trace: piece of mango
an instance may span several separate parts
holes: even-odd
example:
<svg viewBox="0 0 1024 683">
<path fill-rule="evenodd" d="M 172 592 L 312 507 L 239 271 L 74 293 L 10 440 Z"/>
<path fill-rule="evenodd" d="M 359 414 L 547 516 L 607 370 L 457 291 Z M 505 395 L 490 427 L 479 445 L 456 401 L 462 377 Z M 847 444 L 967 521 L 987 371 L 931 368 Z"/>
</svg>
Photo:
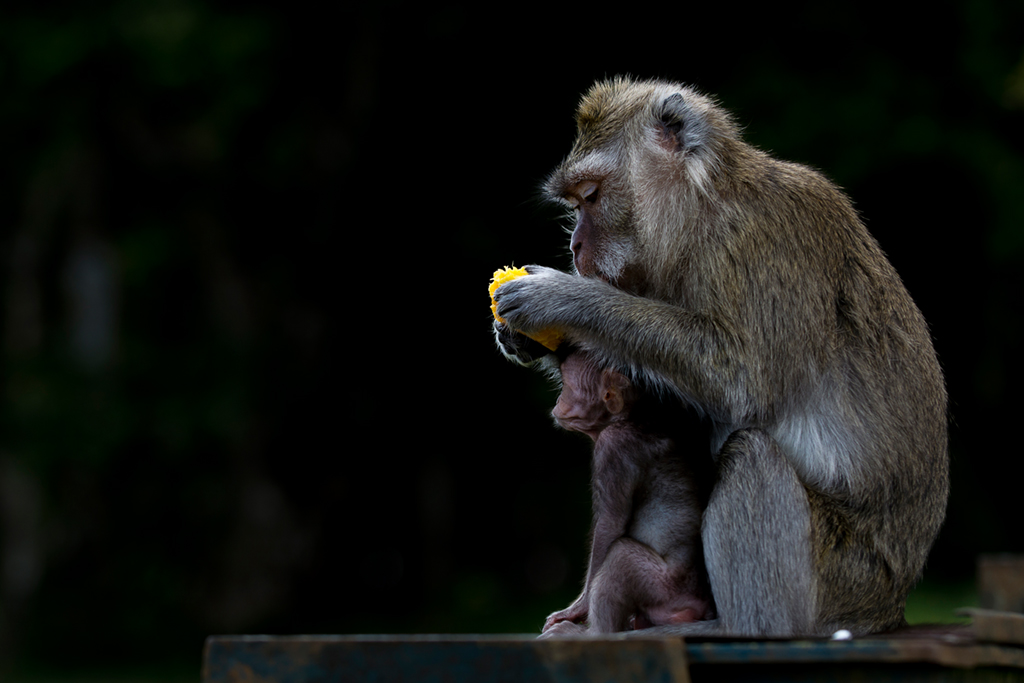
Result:
<svg viewBox="0 0 1024 683">
<path fill-rule="evenodd" d="M 497 315 L 497 305 L 494 297 L 494 293 L 500 285 L 520 277 L 529 276 L 525 268 L 506 267 L 495 271 L 489 285 L 489 292 L 491 299 L 491 308 L 494 318 L 503 325 L 506 321 Z M 545 329 L 528 336 L 541 344 L 550 350 L 555 351 L 563 338 L 562 332 L 555 329 Z"/>
</svg>

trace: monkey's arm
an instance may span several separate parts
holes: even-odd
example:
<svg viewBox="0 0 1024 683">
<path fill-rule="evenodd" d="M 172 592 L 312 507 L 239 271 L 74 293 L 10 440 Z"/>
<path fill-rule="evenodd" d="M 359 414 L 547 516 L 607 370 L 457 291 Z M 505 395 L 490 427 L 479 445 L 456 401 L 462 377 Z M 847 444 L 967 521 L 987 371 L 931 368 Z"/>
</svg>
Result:
<svg viewBox="0 0 1024 683">
<path fill-rule="evenodd" d="M 602 432 L 594 448 L 594 472 L 593 479 L 595 515 L 588 579 L 588 583 L 605 562 L 613 542 L 627 534 L 633 510 L 633 498 L 641 479 L 642 474 L 636 451 L 624 433 L 615 426 L 610 426 Z"/>
<path fill-rule="evenodd" d="M 613 542 L 626 535 L 632 509 L 632 499 L 640 478 L 640 470 L 613 433 L 613 428 L 607 428 L 601 435 L 594 449 L 594 506 L 595 510 L 590 557 L 586 579 L 582 593 L 568 608 L 551 614 L 547 619 L 542 631 L 546 632 L 563 621 L 580 622 L 588 618 L 590 596 L 595 576 L 605 562 Z"/>
<path fill-rule="evenodd" d="M 554 327 L 564 330 L 572 341 L 585 348 L 597 351 L 613 363 L 650 373 L 650 379 L 670 384 L 698 404 L 717 413 L 716 418 L 730 423 L 738 414 L 756 412 L 756 396 L 761 390 L 751 382 L 743 340 L 734 330 L 735 326 L 720 313 L 713 316 L 627 293 L 596 278 L 576 276 L 540 266 L 527 266 L 530 275 L 505 284 L 496 291 L 497 312 L 513 329 L 525 331 Z"/>
</svg>

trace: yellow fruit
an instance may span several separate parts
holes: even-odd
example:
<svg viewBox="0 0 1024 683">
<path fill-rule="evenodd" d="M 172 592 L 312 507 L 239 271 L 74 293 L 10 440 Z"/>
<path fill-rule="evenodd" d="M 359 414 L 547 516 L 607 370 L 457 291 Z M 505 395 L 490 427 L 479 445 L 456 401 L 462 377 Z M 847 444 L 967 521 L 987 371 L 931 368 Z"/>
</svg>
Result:
<svg viewBox="0 0 1024 683">
<path fill-rule="evenodd" d="M 489 286 L 489 292 L 491 299 L 491 308 L 494 318 L 503 325 L 506 321 L 499 317 L 496 311 L 497 307 L 494 294 L 499 286 L 517 278 L 530 275 L 525 268 L 505 267 L 495 271 Z M 560 331 L 553 329 L 547 329 L 535 333 L 528 336 L 552 351 L 556 349 L 562 340 L 563 336 Z"/>
</svg>

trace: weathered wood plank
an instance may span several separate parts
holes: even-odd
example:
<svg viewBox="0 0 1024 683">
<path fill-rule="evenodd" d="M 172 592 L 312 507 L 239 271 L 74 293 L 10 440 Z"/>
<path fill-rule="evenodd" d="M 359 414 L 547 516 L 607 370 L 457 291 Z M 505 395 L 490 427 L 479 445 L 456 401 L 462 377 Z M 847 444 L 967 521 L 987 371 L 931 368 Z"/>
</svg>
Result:
<svg viewBox="0 0 1024 683">
<path fill-rule="evenodd" d="M 600 683 L 619 681 L 630 683 L 689 683 L 684 644 L 680 639 L 638 639 L 610 641 L 590 639 L 537 641 L 535 636 L 298 636 L 290 637 L 246 636 L 238 637 L 211 637 L 206 644 L 203 679 L 207 683 L 329 683 L 353 681 L 396 682 L 436 681 L 509 682 L 516 681 Z"/>
<path fill-rule="evenodd" d="M 757 640 L 719 639 L 685 643 L 679 638 L 608 637 L 537 641 L 534 636 L 263 636 L 211 637 L 207 642 L 204 660 L 204 683 L 331 683 L 345 681 L 476 681 L 627 682 L 739 681 L 831 680 L 836 681 L 905 681 L 1024 680 L 1024 648 L 976 641 L 969 627 L 948 627 L 844 641 L 812 640 Z"/>
</svg>

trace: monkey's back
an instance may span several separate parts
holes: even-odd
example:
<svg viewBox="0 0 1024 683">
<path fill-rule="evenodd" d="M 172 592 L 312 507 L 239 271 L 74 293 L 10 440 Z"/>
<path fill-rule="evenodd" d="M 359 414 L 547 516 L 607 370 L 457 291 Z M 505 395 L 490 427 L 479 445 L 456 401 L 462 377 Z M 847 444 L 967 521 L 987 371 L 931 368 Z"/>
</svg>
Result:
<svg viewBox="0 0 1024 683">
<path fill-rule="evenodd" d="M 823 619 L 837 625 L 864 618 L 865 604 L 877 604 L 872 631 L 902 623 L 903 597 L 917 579 L 944 517 L 949 485 L 945 385 L 925 319 L 879 246 L 856 215 L 844 194 L 812 169 L 767 159 L 755 200 L 765 207 L 760 225 L 749 225 L 738 249 L 749 249 L 769 225 L 773 243 L 771 268 L 754 269 L 744 286 L 764 292 L 741 313 L 750 323 L 748 329 L 762 331 L 766 426 L 801 475 L 812 501 L 815 544 L 828 552 L 821 554 L 819 600 Z M 798 331 L 800 344 L 793 345 L 793 327 Z"/>
</svg>

